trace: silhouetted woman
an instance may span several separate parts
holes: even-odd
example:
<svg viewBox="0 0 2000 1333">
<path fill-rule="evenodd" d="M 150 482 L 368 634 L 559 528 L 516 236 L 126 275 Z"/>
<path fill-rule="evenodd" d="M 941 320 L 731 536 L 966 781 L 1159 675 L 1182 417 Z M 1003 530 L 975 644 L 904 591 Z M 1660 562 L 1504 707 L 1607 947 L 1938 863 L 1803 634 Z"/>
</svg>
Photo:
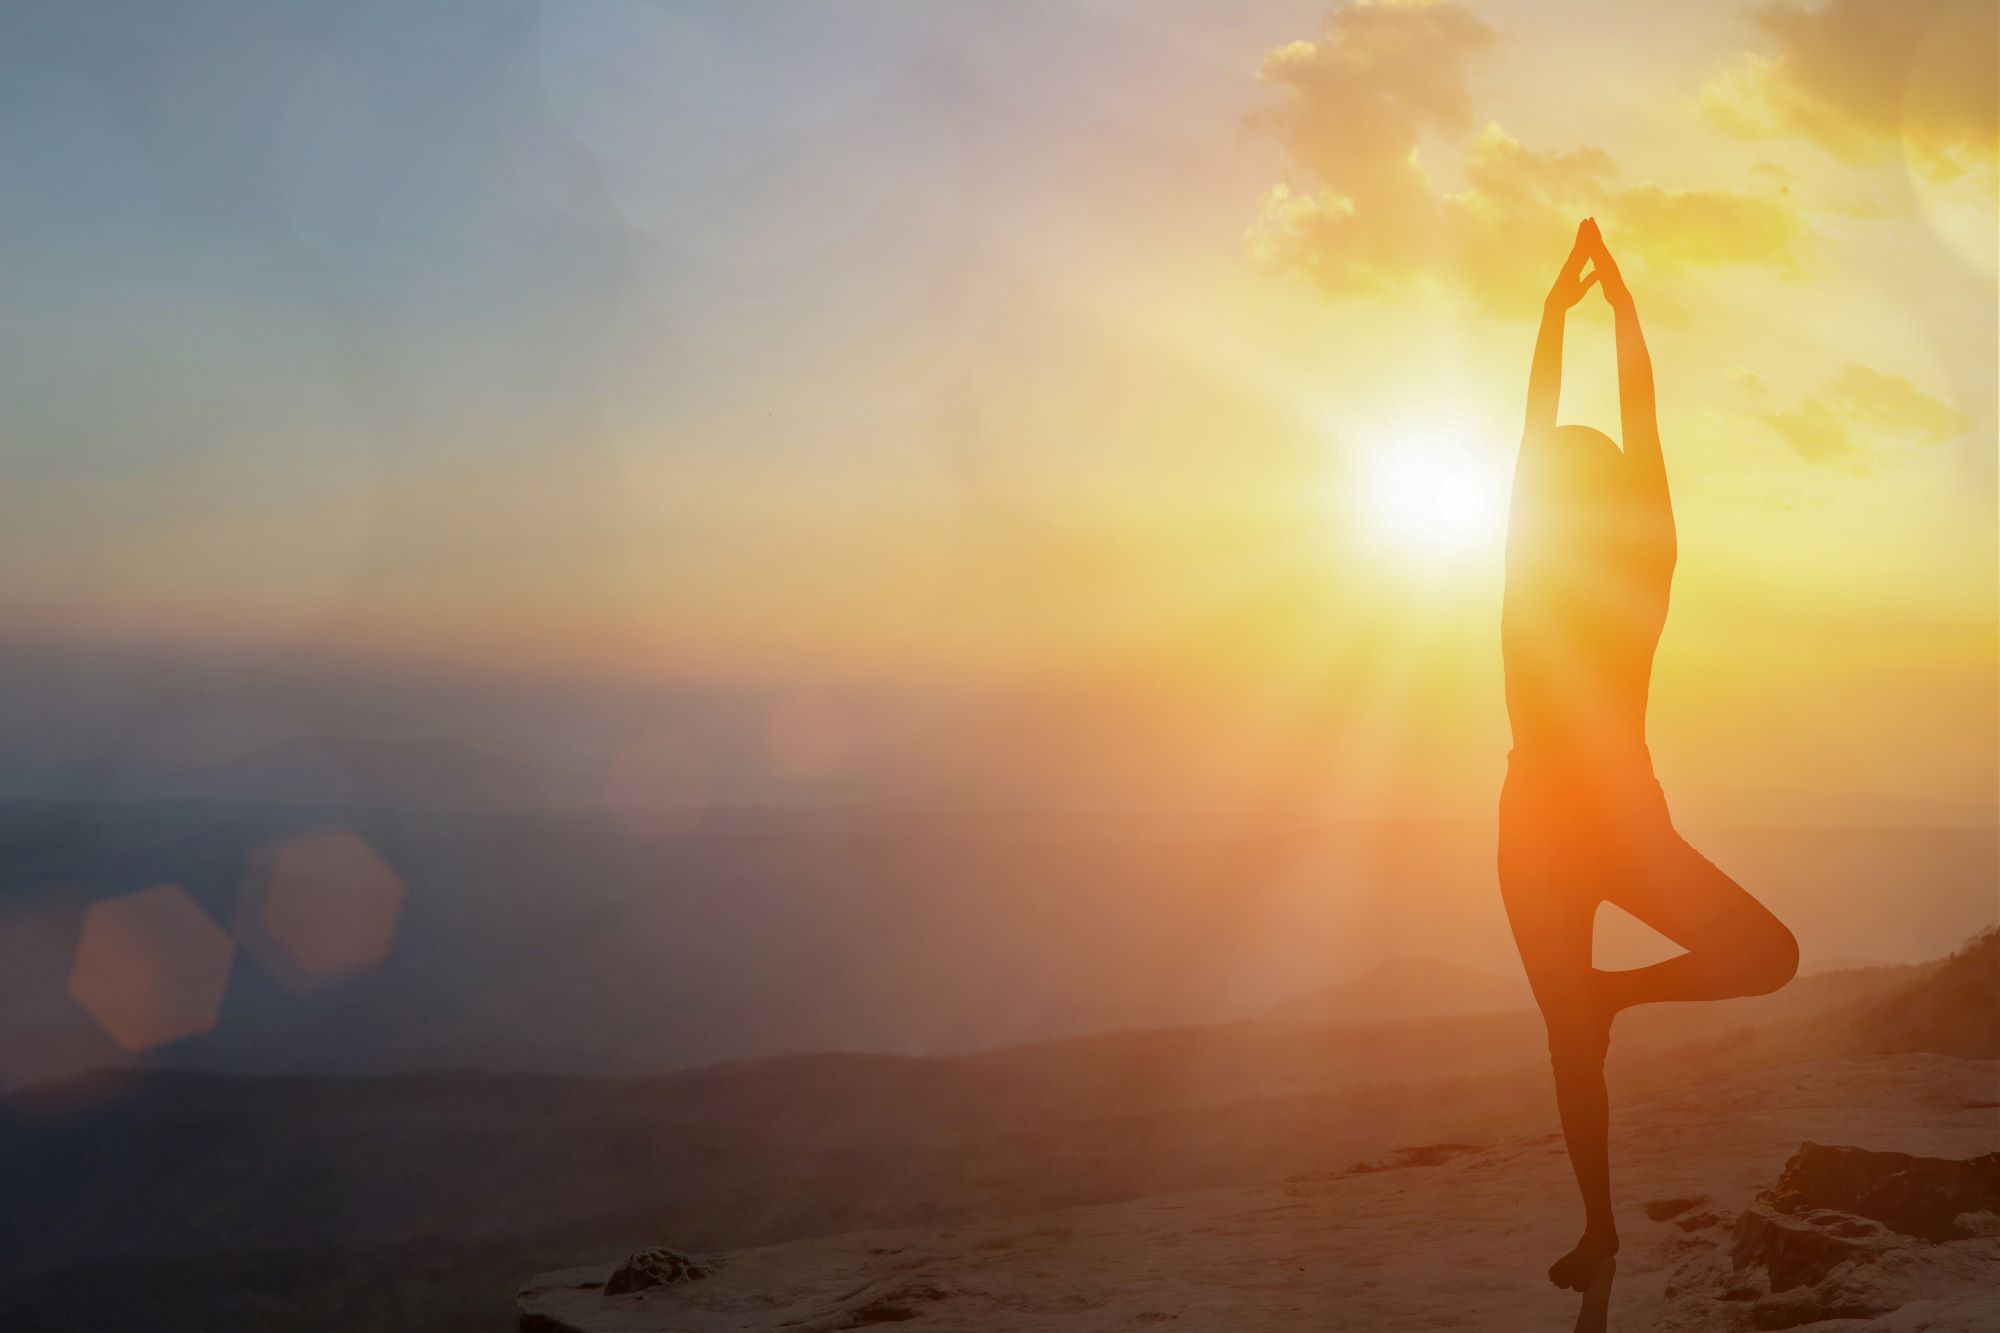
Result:
<svg viewBox="0 0 2000 1333">
<path fill-rule="evenodd" d="M 1651 366 L 1630 294 L 1595 225 L 1587 218 L 1546 301 L 1531 370 L 1526 421 L 1512 495 L 1502 629 L 1507 701 L 1514 741 L 1500 803 L 1499 872 L 1506 909 L 1526 971 L 1546 1023 L 1561 1122 L 1586 1213 L 1583 1238 L 1548 1270 L 1557 1286 L 1584 1290 L 1619 1246 L 1609 1184 L 1604 1063 L 1612 1020 L 1623 1007 L 1657 1001 L 1719 999 L 1772 992 L 1795 975 L 1797 942 L 1771 913 L 1675 833 L 1646 745 L 1645 710 L 1653 656 L 1666 616 L 1677 544 L 1656 420 Z M 1615 316 L 1623 449 L 1596 429 L 1556 425 L 1565 316 L 1595 281 Z M 1592 967 L 1593 916 L 1602 901 L 1616 904 L 1687 951 L 1646 968 L 1605 972 Z"/>
</svg>

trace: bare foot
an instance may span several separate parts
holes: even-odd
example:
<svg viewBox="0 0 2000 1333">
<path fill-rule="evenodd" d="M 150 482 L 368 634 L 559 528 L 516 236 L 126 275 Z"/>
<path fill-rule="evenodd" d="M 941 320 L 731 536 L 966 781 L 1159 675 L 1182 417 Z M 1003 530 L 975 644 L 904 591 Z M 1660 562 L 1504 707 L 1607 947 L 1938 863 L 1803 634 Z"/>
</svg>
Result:
<svg viewBox="0 0 2000 1333">
<path fill-rule="evenodd" d="M 1549 1280 L 1557 1287 L 1576 1291 L 1586 1290 L 1602 1268 L 1619 1250 L 1619 1239 L 1615 1231 L 1587 1229 L 1575 1248 L 1552 1265 L 1548 1271 Z"/>
</svg>

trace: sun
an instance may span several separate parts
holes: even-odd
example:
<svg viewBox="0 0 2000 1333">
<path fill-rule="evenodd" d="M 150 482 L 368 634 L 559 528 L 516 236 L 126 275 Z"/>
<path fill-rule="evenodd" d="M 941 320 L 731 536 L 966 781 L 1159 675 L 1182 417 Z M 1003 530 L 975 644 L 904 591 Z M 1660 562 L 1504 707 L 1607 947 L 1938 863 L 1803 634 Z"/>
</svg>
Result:
<svg viewBox="0 0 2000 1333">
<path fill-rule="evenodd" d="M 1408 438 L 1389 447 L 1377 461 L 1371 480 L 1370 501 L 1380 529 L 1412 547 L 1436 553 L 1464 552 L 1483 545 L 1498 531 L 1500 518 L 1499 491 L 1492 474 L 1482 461 L 1461 443 L 1446 437 L 1421 436 Z"/>
</svg>

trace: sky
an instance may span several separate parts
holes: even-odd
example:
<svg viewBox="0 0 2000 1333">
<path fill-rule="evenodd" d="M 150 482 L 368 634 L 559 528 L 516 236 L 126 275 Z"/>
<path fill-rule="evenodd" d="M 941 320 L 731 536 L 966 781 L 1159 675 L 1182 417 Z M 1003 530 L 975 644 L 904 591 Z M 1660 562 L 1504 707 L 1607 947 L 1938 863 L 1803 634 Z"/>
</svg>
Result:
<svg viewBox="0 0 2000 1333">
<path fill-rule="evenodd" d="M 982 722 L 933 735 L 973 768 L 984 754 L 1030 770 L 1038 744 L 1098 785 L 1242 799 L 1304 779 L 1333 801 L 1387 812 L 1489 806 L 1507 744 L 1498 663 L 1499 528 L 1539 304 L 1579 216 L 1596 215 L 1634 290 L 1655 359 L 1682 557 L 1650 715 L 1661 775 L 1706 812 L 1946 809 L 1990 819 L 1996 799 L 1995 10 L 1979 0 L 1836 0 L 1823 4 L 1382 3 L 638 4 L 635 0 L 117 3 L 0 8 L 0 383 L 8 484 L 0 498 L 0 640 L 39 663 L 195 652 L 244 672 L 314 669 L 540 682 L 576 697 L 636 688 L 804 691 L 833 717 L 773 735 L 861 730 L 854 695 L 988 700 Z M 1572 319 L 1563 419 L 1616 428 L 1609 317 L 1593 298 Z M 1411 460 L 1441 460 L 1465 507 L 1444 524 L 1398 497 Z"/>
</svg>

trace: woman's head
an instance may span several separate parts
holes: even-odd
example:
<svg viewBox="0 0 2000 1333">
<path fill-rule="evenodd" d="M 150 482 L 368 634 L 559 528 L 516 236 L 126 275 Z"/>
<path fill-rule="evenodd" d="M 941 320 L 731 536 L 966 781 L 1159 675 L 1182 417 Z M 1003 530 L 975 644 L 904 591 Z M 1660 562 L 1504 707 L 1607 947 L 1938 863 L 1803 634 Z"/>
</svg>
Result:
<svg viewBox="0 0 2000 1333">
<path fill-rule="evenodd" d="M 1609 504 L 1622 490 L 1623 456 L 1615 442 L 1601 431 L 1588 426 L 1564 425 L 1555 430 L 1550 453 L 1550 499 L 1560 506 Z"/>
<path fill-rule="evenodd" d="M 1565 561 L 1594 550 L 1607 550 L 1634 531 L 1638 500 L 1625 459 L 1617 444 L 1602 432 L 1588 426 L 1558 426 L 1548 449 L 1529 542 L 1551 556 Z"/>
</svg>

